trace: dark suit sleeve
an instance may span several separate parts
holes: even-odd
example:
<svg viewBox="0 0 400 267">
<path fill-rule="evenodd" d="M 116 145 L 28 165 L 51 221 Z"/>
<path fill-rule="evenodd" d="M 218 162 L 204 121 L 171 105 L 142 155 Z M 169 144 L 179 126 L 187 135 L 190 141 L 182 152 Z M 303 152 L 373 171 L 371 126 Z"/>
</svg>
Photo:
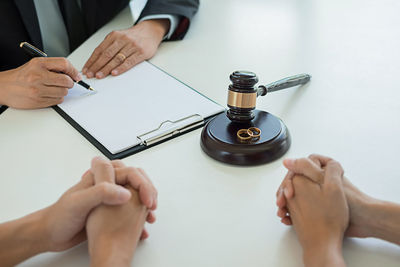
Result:
<svg viewBox="0 0 400 267">
<path fill-rule="evenodd" d="M 139 20 L 145 16 L 161 14 L 165 14 L 176 15 L 180 18 L 180 22 L 175 31 L 169 40 L 181 40 L 185 35 L 189 27 L 191 20 L 197 11 L 199 6 L 199 0 L 148 0 L 148 1 L 139 18 Z"/>
</svg>

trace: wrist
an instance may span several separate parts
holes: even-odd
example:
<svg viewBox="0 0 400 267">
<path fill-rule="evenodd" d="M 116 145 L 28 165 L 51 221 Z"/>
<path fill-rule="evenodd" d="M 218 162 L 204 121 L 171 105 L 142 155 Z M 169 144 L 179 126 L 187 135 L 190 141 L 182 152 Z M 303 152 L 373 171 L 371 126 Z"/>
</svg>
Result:
<svg viewBox="0 0 400 267">
<path fill-rule="evenodd" d="M 137 25 L 137 26 L 146 28 L 150 28 L 152 31 L 160 40 L 161 41 L 168 32 L 170 27 L 170 23 L 169 19 L 152 19 L 148 20 L 140 21 Z"/>
<path fill-rule="evenodd" d="M 14 70 L 7 70 L 9 71 L 4 71 L 0 72 L 0 105 L 7 105 L 7 98 L 8 94 L 7 92 L 11 84 L 10 85 L 9 79 L 10 81 L 9 76 L 12 75 L 13 71 Z"/>
<path fill-rule="evenodd" d="M 129 245 L 125 245 L 119 242 L 114 242 L 115 237 L 103 235 L 102 237 L 97 238 L 93 245 L 89 245 L 89 253 L 91 261 L 90 264 L 91 267 L 104 267 L 117 266 L 124 267 L 130 266 L 132 259 L 132 254 L 130 250 Z"/>
<path fill-rule="evenodd" d="M 132 217 L 123 218 L 118 222 L 105 224 L 101 221 L 103 216 L 111 215 L 112 214 L 103 212 L 112 211 L 115 207 L 100 206 L 90 214 L 87 225 L 88 247 L 91 260 L 91 267 L 130 266 L 135 251 L 142 232 L 147 215 L 147 209 L 143 206 L 137 207 Z M 100 223 L 93 224 L 96 221 Z M 131 220 L 135 217 L 135 221 Z"/>
<path fill-rule="evenodd" d="M 306 267 L 326 267 L 333 266 L 331 267 L 345 266 L 344 260 L 342 254 L 342 239 L 331 240 L 322 242 L 313 243 L 313 246 L 310 246 L 303 248 L 303 260 Z"/>
</svg>

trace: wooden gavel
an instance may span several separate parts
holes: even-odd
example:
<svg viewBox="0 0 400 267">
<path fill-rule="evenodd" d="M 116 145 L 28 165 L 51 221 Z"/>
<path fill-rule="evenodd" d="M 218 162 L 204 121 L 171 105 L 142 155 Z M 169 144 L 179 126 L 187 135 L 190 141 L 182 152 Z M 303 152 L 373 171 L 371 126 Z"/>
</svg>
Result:
<svg viewBox="0 0 400 267">
<path fill-rule="evenodd" d="M 265 85 L 260 85 L 257 87 L 254 86 L 258 83 L 258 78 L 255 73 L 247 71 L 235 71 L 230 76 L 231 84 L 229 85 L 228 98 L 228 107 L 227 116 L 232 122 L 246 123 L 251 121 L 255 116 L 253 111 L 256 107 L 256 100 L 258 96 L 264 96 L 268 93 L 288 88 L 299 85 L 306 84 L 310 79 L 312 77 L 308 74 L 301 74 L 285 78 L 275 82 Z"/>
</svg>

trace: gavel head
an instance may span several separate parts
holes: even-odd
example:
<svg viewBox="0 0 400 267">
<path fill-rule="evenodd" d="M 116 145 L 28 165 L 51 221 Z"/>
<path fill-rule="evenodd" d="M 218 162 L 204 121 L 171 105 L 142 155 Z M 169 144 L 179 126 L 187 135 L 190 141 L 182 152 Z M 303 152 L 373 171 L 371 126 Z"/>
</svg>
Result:
<svg viewBox="0 0 400 267">
<path fill-rule="evenodd" d="M 230 79 L 232 83 L 229 85 L 228 98 L 228 107 L 227 116 L 231 121 L 241 123 L 246 123 L 251 121 L 255 116 L 253 112 L 256 106 L 257 93 L 257 89 L 255 87 L 258 81 L 257 76 L 253 72 L 245 71 L 235 71 L 230 75 Z"/>
</svg>

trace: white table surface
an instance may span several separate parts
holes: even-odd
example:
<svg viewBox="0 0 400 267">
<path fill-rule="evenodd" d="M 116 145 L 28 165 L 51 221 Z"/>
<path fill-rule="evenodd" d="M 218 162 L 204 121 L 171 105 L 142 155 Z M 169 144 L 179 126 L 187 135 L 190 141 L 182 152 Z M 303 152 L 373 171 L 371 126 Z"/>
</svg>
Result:
<svg viewBox="0 0 400 267">
<path fill-rule="evenodd" d="M 341 162 L 349 178 L 365 192 L 379 198 L 400 202 L 399 186 L 400 108 L 400 92 L 398 81 L 400 67 L 399 0 L 367 0 L 340 1 L 317 0 L 203 0 L 200 8 L 184 41 L 163 43 L 151 62 L 223 105 L 226 105 L 228 78 L 232 71 L 244 69 L 254 71 L 265 84 L 290 75 L 304 72 L 312 74 L 312 81 L 305 87 L 277 92 L 258 100 L 258 107 L 279 116 L 287 124 L 292 136 L 292 145 L 286 157 L 300 157 L 315 152 L 332 156 Z M 126 164 L 145 168 L 159 191 L 159 205 L 156 224 L 149 226 L 150 238 L 139 245 L 131 266 L 302 266 L 300 247 L 293 229 L 283 226 L 276 217 L 275 192 L 285 173 L 281 159 L 266 165 L 255 167 L 234 167 L 217 162 L 206 156 L 200 148 L 200 129 L 124 159 Z M 9 109 L 0 116 L 0 222 L 17 218 L 55 202 L 61 194 L 78 181 L 81 175 L 89 166 L 90 158 L 102 154 L 54 111 L 49 109 L 29 111 Z M 344 257 L 349 266 L 400 266 L 400 247 L 374 239 L 347 239 L 344 245 Z M 87 266 L 89 262 L 86 243 L 65 252 L 41 254 L 25 262 L 20 266 Z M 90 53 L 111 29 L 125 28 L 132 23 L 130 12 L 126 10 L 70 56 L 71 61 L 80 69 Z"/>
</svg>

